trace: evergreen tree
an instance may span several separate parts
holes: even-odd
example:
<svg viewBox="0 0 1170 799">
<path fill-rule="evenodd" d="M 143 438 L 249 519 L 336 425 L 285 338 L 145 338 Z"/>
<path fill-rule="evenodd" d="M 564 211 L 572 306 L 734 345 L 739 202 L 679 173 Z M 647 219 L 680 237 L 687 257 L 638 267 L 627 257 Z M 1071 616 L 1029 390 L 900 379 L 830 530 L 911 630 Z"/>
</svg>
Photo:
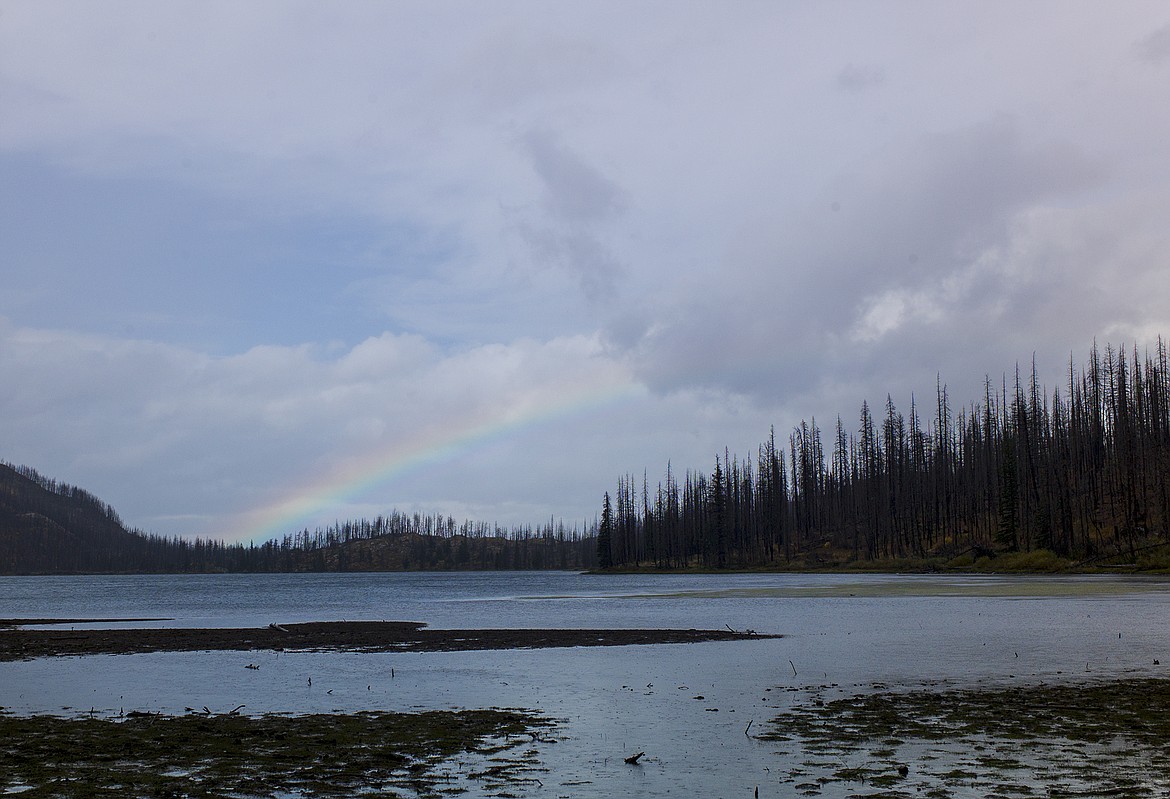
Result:
<svg viewBox="0 0 1170 799">
<path fill-rule="evenodd" d="M 604 496 L 602 517 L 597 536 L 597 560 L 599 568 L 604 569 L 612 568 L 614 564 L 612 553 L 613 516 L 609 492 L 605 492 Z"/>
</svg>

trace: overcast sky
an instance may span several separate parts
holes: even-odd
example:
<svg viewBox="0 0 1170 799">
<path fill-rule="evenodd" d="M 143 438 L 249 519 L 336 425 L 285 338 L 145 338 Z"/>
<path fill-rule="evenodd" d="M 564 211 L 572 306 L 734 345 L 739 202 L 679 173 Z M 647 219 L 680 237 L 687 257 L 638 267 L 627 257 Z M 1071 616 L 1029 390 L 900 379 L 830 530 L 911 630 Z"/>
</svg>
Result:
<svg viewBox="0 0 1170 799">
<path fill-rule="evenodd" d="M 908 410 L 912 394 L 932 401 L 938 376 L 959 405 L 981 396 L 983 380 L 1035 359 L 1050 387 L 1096 341 L 1145 346 L 1170 327 L 1170 8 L 1156 2 L 586 2 L 0 2 L 0 457 L 88 489 L 115 507 L 128 524 L 159 534 L 246 540 L 396 508 L 508 523 L 593 520 L 619 474 L 712 469 L 717 452 L 753 453 L 773 424 L 781 440 L 802 417 L 855 429 L 862 398 Z"/>
</svg>

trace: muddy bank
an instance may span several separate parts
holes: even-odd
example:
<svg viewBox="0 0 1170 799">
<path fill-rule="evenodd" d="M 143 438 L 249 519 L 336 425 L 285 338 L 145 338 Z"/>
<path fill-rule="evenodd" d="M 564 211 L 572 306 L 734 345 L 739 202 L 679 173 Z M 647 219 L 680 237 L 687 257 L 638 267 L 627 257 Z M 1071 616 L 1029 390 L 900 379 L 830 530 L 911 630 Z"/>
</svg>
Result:
<svg viewBox="0 0 1170 799">
<path fill-rule="evenodd" d="M 371 712 L 347 715 L 278 716 L 205 715 L 169 716 L 138 714 L 123 719 L 32 717 L 0 717 L 0 794 L 43 796 L 266 797 L 282 795 L 346 797 L 368 793 L 430 797 L 462 792 L 473 786 L 502 797 L 512 785 L 540 782 L 531 744 L 551 726 L 551 721 L 526 711 L 489 709 L 416 713 Z"/>
<path fill-rule="evenodd" d="M 482 629 L 465 630 L 429 629 L 421 622 L 360 621 L 356 622 L 320 622 L 272 625 L 264 628 L 229 628 L 191 629 L 179 628 L 48 630 L 18 628 L 0 629 L 0 661 L 25 660 L 39 657 L 214 650 L 270 650 L 390 652 L 415 651 L 451 651 L 590 646 L 608 646 L 748 640 L 780 636 L 725 630 L 629 629 Z"/>
<path fill-rule="evenodd" d="M 826 685 L 772 720 L 760 738 L 799 747 L 805 757 L 784 781 L 800 795 L 819 795 L 830 784 L 884 789 L 879 793 L 849 794 L 899 799 L 980 795 L 991 797 L 1124 797 L 1157 799 L 1170 795 L 1170 679 L 1136 676 L 1107 680 L 967 687 L 925 686 L 908 690 L 882 690 L 860 695 L 839 694 L 835 699 Z"/>
<path fill-rule="evenodd" d="M 22 618 L 0 619 L 0 628 L 22 626 L 35 626 L 62 625 L 90 623 L 116 623 L 139 622 L 173 621 L 173 618 L 159 617 L 134 617 L 130 618 L 79 618 L 73 619 L 51 618 Z"/>
</svg>

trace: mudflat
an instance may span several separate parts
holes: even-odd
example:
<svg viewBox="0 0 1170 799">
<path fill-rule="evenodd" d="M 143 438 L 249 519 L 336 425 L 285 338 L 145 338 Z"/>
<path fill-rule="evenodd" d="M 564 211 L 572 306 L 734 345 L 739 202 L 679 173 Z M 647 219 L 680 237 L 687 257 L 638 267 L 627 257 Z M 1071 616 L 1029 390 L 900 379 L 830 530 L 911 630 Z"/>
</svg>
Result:
<svg viewBox="0 0 1170 799">
<path fill-rule="evenodd" d="M 509 796 L 516 785 L 539 784 L 541 772 L 530 745 L 551 732 L 552 721 L 527 711 L 507 709 L 419 712 L 415 713 L 375 712 L 294 716 L 193 713 L 184 716 L 138 713 L 118 718 L 0 717 L 0 793 L 35 797 L 260 797 L 301 795 L 326 798 L 376 795 L 437 797 L 466 791 L 473 784 L 488 795 Z"/>
<path fill-rule="evenodd" d="M 24 660 L 42 657 L 189 651 L 234 651 L 269 650 L 391 652 L 408 651 L 451 651 L 690 643 L 712 641 L 732 641 L 782 637 L 753 631 L 678 629 L 429 629 L 424 622 L 383 621 L 341 621 L 277 624 L 256 628 L 203 628 L 31 629 L 22 626 L 0 627 L 0 661 Z M 71 620 L 52 620 L 56 626 L 69 624 Z M 25 625 L 30 621 L 5 620 Z"/>
</svg>

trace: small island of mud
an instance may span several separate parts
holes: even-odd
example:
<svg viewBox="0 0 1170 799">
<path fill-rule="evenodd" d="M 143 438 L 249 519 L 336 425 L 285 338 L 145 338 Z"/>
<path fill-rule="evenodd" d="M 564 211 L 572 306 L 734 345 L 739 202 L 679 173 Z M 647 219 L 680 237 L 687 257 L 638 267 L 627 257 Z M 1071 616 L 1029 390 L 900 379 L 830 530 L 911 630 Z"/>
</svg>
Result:
<svg viewBox="0 0 1170 799">
<path fill-rule="evenodd" d="M 26 660 L 40 657 L 192 651 L 247 651 L 251 650 L 296 651 L 354 651 L 358 652 L 455 651 L 591 646 L 614 646 L 750 640 L 781 637 L 752 631 L 675 629 L 430 629 L 422 622 L 379 621 L 343 621 L 269 625 L 261 628 L 31 629 L 23 627 L 0 628 L 0 661 Z M 69 620 L 56 620 L 56 624 L 67 624 Z"/>
</svg>

